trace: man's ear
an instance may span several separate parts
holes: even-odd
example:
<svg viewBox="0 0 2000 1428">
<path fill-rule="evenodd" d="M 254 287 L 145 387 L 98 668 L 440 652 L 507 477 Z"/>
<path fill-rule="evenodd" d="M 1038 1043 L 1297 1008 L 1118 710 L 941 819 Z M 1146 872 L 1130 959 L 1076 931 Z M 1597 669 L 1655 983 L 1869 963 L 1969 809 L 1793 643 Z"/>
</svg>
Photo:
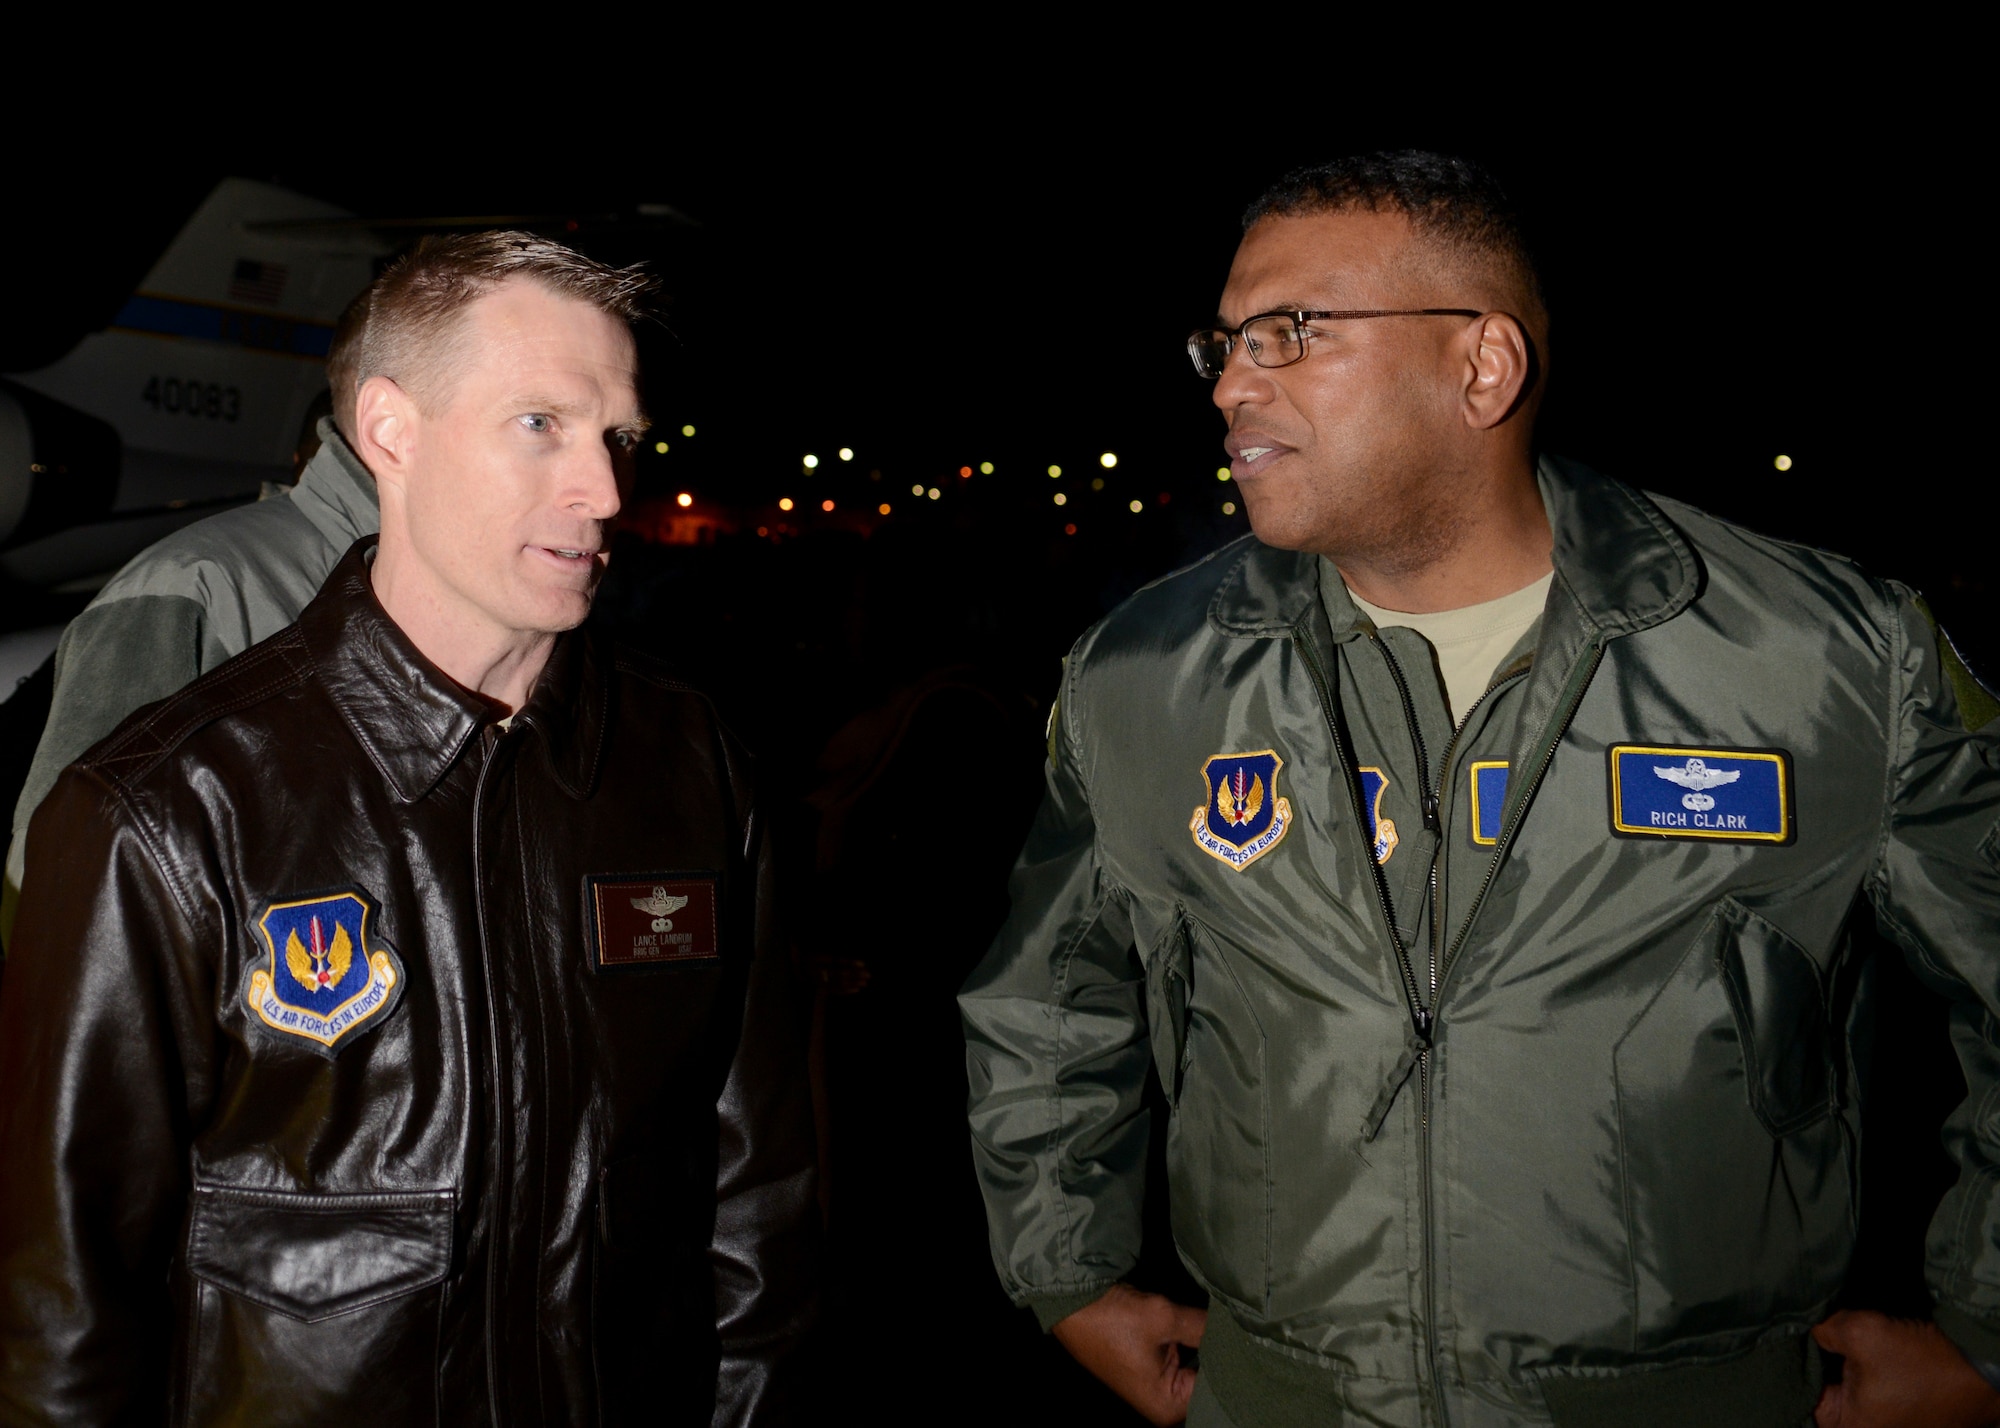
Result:
<svg viewBox="0 0 2000 1428">
<path fill-rule="evenodd" d="M 409 395 L 393 380 L 377 374 L 361 384 L 356 401 L 355 439 L 356 453 L 381 484 L 402 490 L 414 453 L 420 417 Z"/>
<path fill-rule="evenodd" d="M 1536 363 L 1532 342 L 1521 323 L 1509 314 L 1495 312 L 1484 316 L 1472 338 L 1465 396 L 1465 418 L 1475 430 L 1489 430 L 1502 424 L 1519 406 L 1532 389 L 1536 378 Z"/>
</svg>

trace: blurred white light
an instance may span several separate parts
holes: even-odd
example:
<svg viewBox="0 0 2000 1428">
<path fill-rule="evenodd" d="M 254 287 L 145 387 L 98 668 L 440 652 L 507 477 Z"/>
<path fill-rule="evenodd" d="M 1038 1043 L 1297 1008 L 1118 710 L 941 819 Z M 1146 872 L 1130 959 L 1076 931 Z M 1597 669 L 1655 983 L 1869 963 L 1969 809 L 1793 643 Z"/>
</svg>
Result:
<svg viewBox="0 0 2000 1428">
<path fill-rule="evenodd" d="M 816 468 L 819 463 L 819 458 L 813 454 L 806 454 L 803 459 L 803 464 L 806 469 L 811 470 Z"/>
<path fill-rule="evenodd" d="M 1780 471 L 1787 471 L 1792 468 L 1793 462 L 1791 456 L 1781 454 L 1776 457 L 1774 463 L 1776 469 Z"/>
<path fill-rule="evenodd" d="M 1061 506 L 1066 504 L 1067 498 L 1065 494 L 1061 492 L 1057 492 L 1054 496 L 1054 504 Z"/>
<path fill-rule="evenodd" d="M 911 491 L 913 496 L 922 497 L 925 493 L 925 488 L 920 484 L 912 486 Z"/>
<path fill-rule="evenodd" d="M 1221 507 L 1223 514 L 1233 516 L 1236 512 L 1236 504 L 1232 501 L 1225 501 Z"/>
<path fill-rule="evenodd" d="M 1229 468 L 1225 466 L 1217 469 L 1216 474 L 1217 481 L 1229 481 L 1231 478 L 1231 473 Z"/>
<path fill-rule="evenodd" d="M 692 438 L 695 434 L 695 427 L 690 424 L 681 427 L 681 435 Z"/>
<path fill-rule="evenodd" d="M 1129 502 L 1128 509 L 1134 513 L 1140 513 L 1143 509 L 1143 503 L 1135 499 Z"/>
<path fill-rule="evenodd" d="M 985 475 L 991 475 L 994 471 L 994 466 L 991 461 L 980 462 L 979 471 Z"/>
<path fill-rule="evenodd" d="M 1113 468 L 1117 465 L 1118 459 L 1115 453 L 1107 451 L 1101 454 L 1099 460 L 1101 466 L 1107 469 Z"/>
<path fill-rule="evenodd" d="M 940 498 L 940 492 L 939 488 L 931 487 L 924 494 L 931 500 L 936 500 Z"/>
<path fill-rule="evenodd" d="M 794 503 L 792 499 L 788 497 L 784 497 L 779 500 L 778 505 L 782 511 L 791 511 L 794 507 Z"/>
<path fill-rule="evenodd" d="M 691 507 L 693 503 L 693 498 L 691 494 L 686 492 L 681 492 L 676 497 L 676 504 L 683 508 Z"/>
<path fill-rule="evenodd" d="M 848 462 L 852 460 L 854 454 L 852 449 L 848 447 L 841 447 L 838 452 L 839 459 L 844 462 Z"/>
<path fill-rule="evenodd" d="M 1059 478 L 1062 474 L 1062 470 L 1060 466 L 1051 464 L 1047 469 L 1047 474 L 1052 478 Z"/>
<path fill-rule="evenodd" d="M 666 454 L 669 449 L 669 445 L 665 440 L 655 442 L 654 448 L 657 454 Z"/>
</svg>

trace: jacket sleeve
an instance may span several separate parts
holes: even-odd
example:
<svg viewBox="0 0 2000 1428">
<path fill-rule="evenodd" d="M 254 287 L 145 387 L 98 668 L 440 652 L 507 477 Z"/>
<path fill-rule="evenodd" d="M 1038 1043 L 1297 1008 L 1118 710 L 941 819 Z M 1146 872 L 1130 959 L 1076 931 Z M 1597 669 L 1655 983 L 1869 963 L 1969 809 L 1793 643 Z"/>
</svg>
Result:
<svg viewBox="0 0 2000 1428">
<path fill-rule="evenodd" d="M 13 831 L 22 832 L 61 772 L 112 731 L 134 710 L 174 693 L 229 655 L 210 635 L 202 605 L 183 596 L 146 595 L 116 599 L 89 607 L 68 624 L 59 642 L 50 715 L 13 815 Z"/>
<path fill-rule="evenodd" d="M 750 818 L 745 848 L 755 885 L 755 938 L 739 1038 L 720 1101 L 716 1224 L 711 1246 L 721 1355 L 713 1428 L 757 1428 L 800 1420 L 795 1351 L 816 1312 L 817 1256 L 816 1144 L 805 1056 L 804 998 L 774 926 L 771 854 L 759 820 Z"/>
<path fill-rule="evenodd" d="M 59 782 L 32 825 L 40 846 L 63 854 L 36 858 L 29 872 L 7 977 L 0 987 L 0 1423 L 109 1423 L 164 1421 L 174 1313 L 169 1298 L 169 1268 L 187 1200 L 189 1080 L 181 1051 L 193 1023 L 173 968 L 192 964 L 197 937 L 140 831 L 108 788 L 87 772 L 71 771 Z"/>
<path fill-rule="evenodd" d="M 1125 895 L 1104 871 L 1076 730 L 1080 722 L 1072 657 L 1070 677 L 1052 721 L 1045 796 L 1011 879 L 1012 910 L 994 944 L 958 997 L 967 1041 L 971 1136 L 996 1268 L 1011 1299 L 1032 1307 L 1045 1328 L 1095 1299 L 1135 1265 L 1139 1257 L 1148 1123 L 1141 1100 L 1148 1069 L 1144 975 L 1134 949 Z"/>
<path fill-rule="evenodd" d="M 1881 926 L 1903 949 L 1920 978 L 1950 999 L 1952 1034 L 1969 1093 L 1945 1122 L 1944 1145 L 1959 1167 L 1959 1178 L 1941 1204 L 1928 1233 L 1926 1267 L 1939 1325 L 1970 1357 L 2000 1362 L 2000 716 L 2000 705 L 1971 675 L 1920 601 L 1900 588 L 1891 635 L 1897 644 L 1897 740 L 1888 777 L 1889 796 L 1883 843 L 1869 886 Z"/>
</svg>

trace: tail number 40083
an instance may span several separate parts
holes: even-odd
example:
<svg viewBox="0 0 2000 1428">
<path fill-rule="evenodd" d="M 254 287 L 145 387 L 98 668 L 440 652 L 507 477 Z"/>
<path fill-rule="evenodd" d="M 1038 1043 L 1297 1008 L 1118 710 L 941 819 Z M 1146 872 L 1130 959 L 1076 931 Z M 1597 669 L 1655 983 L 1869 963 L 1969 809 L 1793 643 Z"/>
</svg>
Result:
<svg viewBox="0 0 2000 1428">
<path fill-rule="evenodd" d="M 156 411 L 227 422 L 236 422 L 240 415 L 241 396 L 239 388 L 191 379 L 153 376 L 147 381 L 140 398 Z"/>
</svg>

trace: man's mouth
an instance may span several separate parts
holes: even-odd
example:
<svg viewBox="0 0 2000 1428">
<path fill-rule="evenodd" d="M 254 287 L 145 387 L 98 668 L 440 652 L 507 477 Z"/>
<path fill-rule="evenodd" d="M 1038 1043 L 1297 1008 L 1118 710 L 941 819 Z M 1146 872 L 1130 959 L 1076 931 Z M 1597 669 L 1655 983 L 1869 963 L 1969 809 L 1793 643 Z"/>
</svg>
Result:
<svg viewBox="0 0 2000 1428">
<path fill-rule="evenodd" d="M 1250 446 L 1242 449 L 1238 454 L 1239 458 L 1247 463 L 1254 462 L 1275 448 L 1264 446 Z"/>
</svg>

